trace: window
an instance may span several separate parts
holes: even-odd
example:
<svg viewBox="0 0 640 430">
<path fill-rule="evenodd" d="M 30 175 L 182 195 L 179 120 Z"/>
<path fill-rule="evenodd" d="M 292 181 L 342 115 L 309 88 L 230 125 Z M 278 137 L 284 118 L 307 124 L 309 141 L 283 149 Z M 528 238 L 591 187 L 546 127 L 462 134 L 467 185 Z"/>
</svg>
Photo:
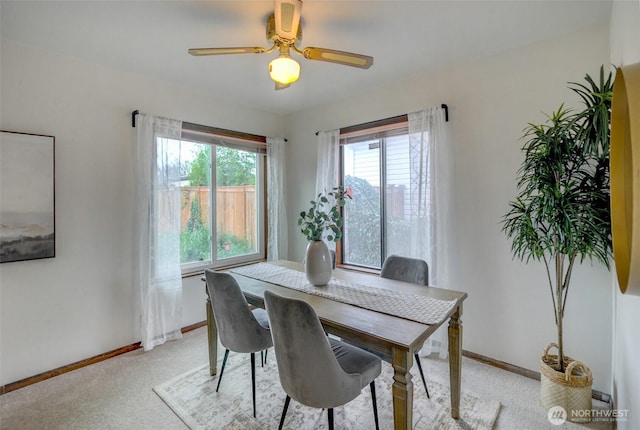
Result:
<svg viewBox="0 0 640 430">
<path fill-rule="evenodd" d="M 341 264 L 379 269 L 387 256 L 391 254 L 410 255 L 408 241 L 410 234 L 410 156 L 407 117 L 403 116 L 369 124 L 356 130 L 345 129 L 341 131 L 341 161 L 342 183 L 352 196 L 352 200 L 347 200 L 344 209 L 344 234 L 341 243 Z"/>
<path fill-rule="evenodd" d="M 193 125 L 185 123 L 182 141 L 178 142 L 180 150 L 181 229 L 180 240 L 180 259 L 183 273 L 196 271 L 208 267 L 219 267 L 265 258 L 265 188 L 264 174 L 266 158 L 265 144 L 217 134 L 208 130 L 193 130 Z"/>
</svg>

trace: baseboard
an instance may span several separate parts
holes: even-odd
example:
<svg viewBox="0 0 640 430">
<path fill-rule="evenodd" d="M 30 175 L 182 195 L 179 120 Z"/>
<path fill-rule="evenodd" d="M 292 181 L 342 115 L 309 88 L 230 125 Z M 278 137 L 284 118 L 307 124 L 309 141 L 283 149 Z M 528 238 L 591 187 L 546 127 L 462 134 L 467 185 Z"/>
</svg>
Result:
<svg viewBox="0 0 640 430">
<path fill-rule="evenodd" d="M 140 341 L 81 361 L 80 361 L 24 379 L 15 382 L 0 386 L 0 395 L 2 395 L 68 372 L 112 358 L 125 353 L 141 348 Z M 528 369 L 465 350 L 464 349 L 462 355 L 471 359 L 517 374 L 537 380 L 541 379 L 540 372 L 533 371 Z M 592 397 L 603 402 L 611 403 L 611 395 L 596 390 L 592 390 Z M 206 321 L 202 321 L 182 328 L 182 333 L 186 333 L 193 330 L 203 327 L 207 325 Z"/>
<path fill-rule="evenodd" d="M 185 327 L 181 330 L 183 334 L 196 329 L 207 326 L 207 324 L 206 320 L 205 320 Z"/>
<path fill-rule="evenodd" d="M 126 346 L 121 347 L 105 353 L 48 371 L 8 384 L 0 386 L 0 395 L 8 393 L 62 374 L 70 372 L 117 356 L 141 348 L 141 343 L 137 342 Z M 187 326 L 181 329 L 182 333 L 185 333 L 207 325 L 206 321 L 203 321 Z"/>
<path fill-rule="evenodd" d="M 463 351 L 463 356 L 498 368 L 536 380 L 541 380 L 541 376 L 540 372 L 533 371 L 525 368 L 494 359 L 490 357 L 464 350 Z M 609 404 L 613 403 L 610 395 L 597 390 L 592 390 L 592 398 Z"/>
</svg>

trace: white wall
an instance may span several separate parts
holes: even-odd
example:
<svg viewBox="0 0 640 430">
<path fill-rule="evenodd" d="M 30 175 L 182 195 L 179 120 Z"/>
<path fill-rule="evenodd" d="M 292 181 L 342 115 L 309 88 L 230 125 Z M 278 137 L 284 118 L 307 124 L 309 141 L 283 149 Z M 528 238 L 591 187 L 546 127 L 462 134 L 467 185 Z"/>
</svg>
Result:
<svg viewBox="0 0 640 430">
<path fill-rule="evenodd" d="M 630 430 L 640 428 L 640 411 L 638 407 L 640 403 L 640 369 L 638 365 L 640 354 L 640 342 L 638 342 L 638 327 L 640 327 L 640 296 L 621 295 L 618 288 L 615 284 L 614 300 L 613 367 L 612 374 L 613 386 L 612 391 L 615 407 L 622 410 L 629 410 L 628 417 L 618 422 L 618 430 Z M 611 62 L 616 65 L 621 66 L 640 62 L 640 0 L 631 1 L 614 1 L 612 9 L 611 26 Z"/>
<path fill-rule="evenodd" d="M 359 96 L 293 115 L 286 121 L 291 125 L 287 163 L 288 184 L 296 184 L 295 192 L 289 192 L 290 258 L 301 261 L 306 243 L 293 222 L 314 192 L 316 153 L 316 131 L 333 129 L 401 114 L 444 103 L 448 103 L 455 150 L 455 220 L 458 235 L 453 246 L 457 257 L 453 264 L 453 288 L 469 293 L 463 316 L 465 349 L 530 369 L 539 370 L 539 358 L 544 347 L 556 338 L 552 304 L 543 264 L 513 261 L 508 240 L 500 230 L 500 219 L 508 210 L 508 203 L 516 195 L 515 176 L 522 160 L 520 135 L 529 121 L 544 121 L 542 113 L 557 109 L 561 102 L 578 106 L 578 100 L 567 87 L 567 81 L 581 81 L 586 73 L 597 75 L 601 64 L 609 64 L 609 33 L 605 26 L 411 79 L 394 83 Z M 565 319 L 565 352 L 590 366 L 595 376 L 594 388 L 610 393 L 611 307 L 611 275 L 603 267 L 586 265 L 575 269 Z"/>
<path fill-rule="evenodd" d="M 270 136 L 280 135 L 278 117 L 146 78 L 65 57 L 3 39 L 2 43 L 1 80 L 1 128 L 5 130 L 52 135 L 56 137 L 56 257 L 52 259 L 1 264 L 0 272 L 0 385 L 12 382 L 139 341 L 139 302 L 132 284 L 132 216 L 131 113 L 133 109 L 197 123 Z M 184 280 L 184 326 L 204 320 L 204 288 L 199 277 Z"/>
</svg>

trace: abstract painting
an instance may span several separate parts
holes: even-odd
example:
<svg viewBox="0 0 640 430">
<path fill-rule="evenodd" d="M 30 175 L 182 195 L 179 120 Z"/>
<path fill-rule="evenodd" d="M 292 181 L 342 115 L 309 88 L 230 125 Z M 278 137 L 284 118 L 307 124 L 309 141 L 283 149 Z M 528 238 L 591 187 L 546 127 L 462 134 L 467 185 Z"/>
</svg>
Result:
<svg viewBox="0 0 640 430">
<path fill-rule="evenodd" d="M 0 263 L 55 257 L 55 186 L 54 165 L 55 137 L 5 131 L 0 131 Z"/>
</svg>

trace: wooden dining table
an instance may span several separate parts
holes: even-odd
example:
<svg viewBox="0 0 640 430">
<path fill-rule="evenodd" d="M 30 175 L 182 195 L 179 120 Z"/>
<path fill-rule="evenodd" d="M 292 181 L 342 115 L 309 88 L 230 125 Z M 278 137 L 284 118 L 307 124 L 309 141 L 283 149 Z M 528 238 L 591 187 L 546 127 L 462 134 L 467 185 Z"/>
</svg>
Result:
<svg viewBox="0 0 640 430">
<path fill-rule="evenodd" d="M 414 353 L 435 330 L 448 320 L 448 336 L 451 406 L 451 417 L 459 419 L 459 411 L 461 387 L 462 321 L 462 305 L 467 293 L 387 279 L 372 274 L 338 268 L 333 271 L 332 277 L 368 287 L 398 291 L 445 301 L 456 301 L 443 320 L 435 324 L 426 324 L 399 317 L 386 312 L 379 312 L 293 289 L 230 272 L 238 282 L 249 304 L 264 308 L 264 291 L 270 291 L 283 296 L 304 300 L 314 308 L 326 332 L 379 353 L 387 358 L 394 370 L 393 380 L 382 382 L 391 384 L 394 416 L 394 429 L 413 429 L 413 384 L 410 370 L 413 365 Z M 214 376 L 217 372 L 217 329 L 208 293 L 206 304 L 210 374 Z M 303 264 L 281 260 L 271 264 L 303 272 Z"/>
</svg>

